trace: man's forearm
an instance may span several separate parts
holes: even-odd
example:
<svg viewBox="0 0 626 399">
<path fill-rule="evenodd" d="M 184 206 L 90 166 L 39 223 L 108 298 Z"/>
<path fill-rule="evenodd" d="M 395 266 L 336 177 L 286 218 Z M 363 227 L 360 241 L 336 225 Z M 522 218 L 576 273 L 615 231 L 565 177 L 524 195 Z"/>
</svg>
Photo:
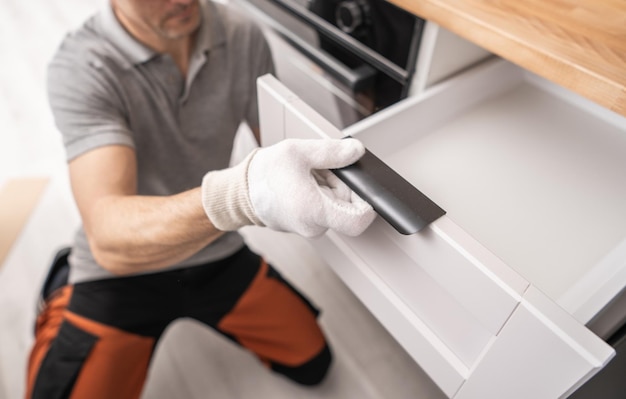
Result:
<svg viewBox="0 0 626 399">
<path fill-rule="evenodd" d="M 223 234 L 212 225 L 202 208 L 200 189 L 196 188 L 176 195 L 164 197 L 140 196 L 108 196 L 100 198 L 93 206 L 92 213 L 93 217 L 86 229 L 91 248 L 97 262 L 114 274 L 125 274 L 144 271 L 154 271 L 179 262 L 189 257 Z"/>
</svg>

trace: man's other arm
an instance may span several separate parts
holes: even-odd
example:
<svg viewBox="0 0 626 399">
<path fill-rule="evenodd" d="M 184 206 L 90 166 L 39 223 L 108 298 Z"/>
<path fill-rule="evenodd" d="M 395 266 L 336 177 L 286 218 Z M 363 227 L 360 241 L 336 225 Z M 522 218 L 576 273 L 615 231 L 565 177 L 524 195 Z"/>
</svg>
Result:
<svg viewBox="0 0 626 399">
<path fill-rule="evenodd" d="M 186 259 L 219 237 L 223 232 L 215 228 L 203 211 L 200 187 L 171 196 L 138 196 L 136 192 L 136 159 L 134 149 L 121 145 L 113 145 L 94 149 L 72 160 L 69 165 L 69 170 L 73 193 L 80 212 L 92 252 L 97 262 L 111 272 L 120 275 L 137 272 L 158 270 Z"/>
</svg>

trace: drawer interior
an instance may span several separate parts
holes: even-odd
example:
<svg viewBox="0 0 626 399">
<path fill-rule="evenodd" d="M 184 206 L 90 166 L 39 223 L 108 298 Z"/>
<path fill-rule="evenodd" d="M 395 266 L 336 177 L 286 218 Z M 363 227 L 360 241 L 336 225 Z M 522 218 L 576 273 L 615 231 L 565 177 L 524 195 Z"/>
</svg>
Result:
<svg viewBox="0 0 626 399">
<path fill-rule="evenodd" d="M 344 131 L 360 139 L 374 153 L 447 211 L 448 217 L 553 300 L 557 300 L 582 279 L 626 236 L 626 120 L 501 60 L 488 62 L 461 76 L 450 80 L 419 97 L 406 101 Z"/>
</svg>

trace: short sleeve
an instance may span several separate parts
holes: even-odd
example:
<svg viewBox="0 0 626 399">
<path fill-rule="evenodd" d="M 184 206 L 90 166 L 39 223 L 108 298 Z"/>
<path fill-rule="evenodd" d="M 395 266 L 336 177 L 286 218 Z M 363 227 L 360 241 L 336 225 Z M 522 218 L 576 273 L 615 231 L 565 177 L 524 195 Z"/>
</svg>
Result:
<svg viewBox="0 0 626 399">
<path fill-rule="evenodd" d="M 56 125 L 62 135 L 68 161 L 95 148 L 110 145 L 126 145 L 134 148 L 133 138 L 129 128 L 121 96 L 115 87 L 115 74 L 114 65 L 110 65 L 93 55 L 67 51 L 62 47 L 48 66 L 47 81 L 48 98 Z"/>
</svg>

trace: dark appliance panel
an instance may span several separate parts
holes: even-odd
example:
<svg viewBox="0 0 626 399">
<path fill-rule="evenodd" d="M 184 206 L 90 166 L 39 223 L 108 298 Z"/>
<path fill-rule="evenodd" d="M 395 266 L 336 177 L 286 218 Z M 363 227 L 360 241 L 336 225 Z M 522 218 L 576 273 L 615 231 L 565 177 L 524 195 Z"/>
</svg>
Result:
<svg viewBox="0 0 626 399">
<path fill-rule="evenodd" d="M 407 96 L 414 69 L 424 21 L 384 0 L 234 0 L 248 10 L 261 22 L 304 58 L 321 68 L 329 92 L 338 93 L 339 113 L 346 115 L 345 120 L 335 123 L 338 127 L 343 128 L 377 111 L 395 103 Z M 291 70 L 277 77 L 297 94 L 315 108 L 315 100 L 308 90 L 309 83 L 300 83 L 296 77 L 292 87 L 288 81 Z M 302 69 L 303 62 L 295 62 L 291 69 Z M 345 112 L 346 104 L 353 109 Z M 326 117 L 323 110 L 315 109 Z M 281 53 L 278 57 L 286 57 Z"/>
</svg>

